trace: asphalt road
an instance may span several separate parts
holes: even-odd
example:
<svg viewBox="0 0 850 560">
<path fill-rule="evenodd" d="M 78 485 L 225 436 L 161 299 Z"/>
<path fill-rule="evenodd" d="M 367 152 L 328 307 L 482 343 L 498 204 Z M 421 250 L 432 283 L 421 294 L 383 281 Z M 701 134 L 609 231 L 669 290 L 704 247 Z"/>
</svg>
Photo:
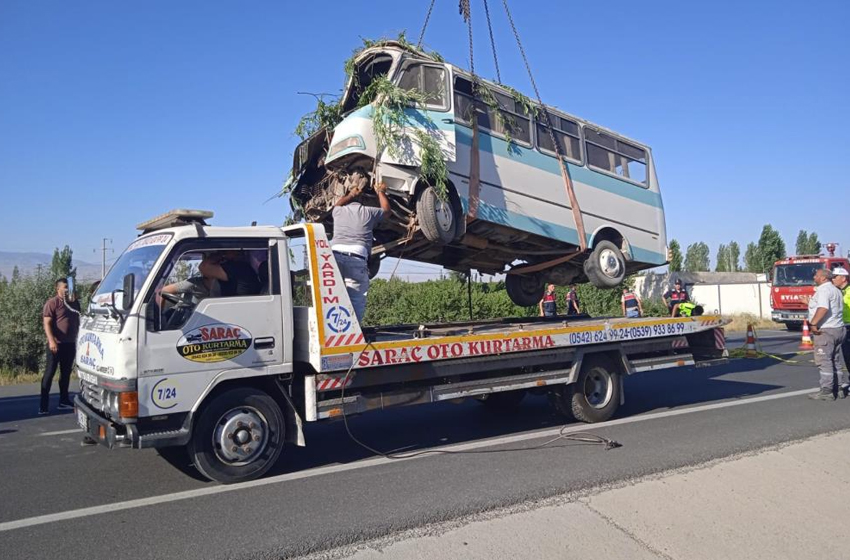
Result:
<svg viewBox="0 0 850 560">
<path fill-rule="evenodd" d="M 623 446 L 615 450 L 563 440 L 542 448 L 530 449 L 551 438 L 563 422 L 541 397 L 526 398 L 516 415 L 493 415 L 475 402 L 423 406 L 369 414 L 350 420 L 352 431 L 362 440 L 383 450 L 451 449 L 460 453 L 426 455 L 404 461 L 377 457 L 351 441 L 341 422 L 307 426 L 307 448 L 290 448 L 273 471 L 259 482 L 224 487 L 200 480 L 180 457 L 167 461 L 154 450 L 113 450 L 80 446 L 72 413 L 36 417 L 35 386 L 0 388 L 0 549 L 5 559 L 62 557 L 115 560 L 121 558 L 288 558 L 486 510 L 607 484 L 850 427 L 850 400 L 827 403 L 807 400 L 802 391 L 816 387 L 816 374 L 808 354 L 788 363 L 769 358 L 736 360 L 726 365 L 701 369 L 685 368 L 640 374 L 626 380 L 626 402 L 614 420 L 597 426 L 571 424 L 568 429 L 586 431 L 619 441 Z M 788 356 L 796 350 L 800 335 L 763 331 L 760 342 L 764 351 Z M 738 337 L 730 339 L 730 347 L 743 343 Z"/>
</svg>

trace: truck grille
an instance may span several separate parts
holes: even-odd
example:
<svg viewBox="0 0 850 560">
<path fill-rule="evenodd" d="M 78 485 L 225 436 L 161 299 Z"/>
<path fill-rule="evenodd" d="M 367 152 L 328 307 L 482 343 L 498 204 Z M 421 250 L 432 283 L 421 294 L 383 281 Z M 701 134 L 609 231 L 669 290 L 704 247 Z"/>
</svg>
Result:
<svg viewBox="0 0 850 560">
<path fill-rule="evenodd" d="M 86 402 L 93 408 L 99 411 L 103 412 L 105 407 L 106 389 L 97 386 L 80 379 L 81 395 Z"/>
</svg>

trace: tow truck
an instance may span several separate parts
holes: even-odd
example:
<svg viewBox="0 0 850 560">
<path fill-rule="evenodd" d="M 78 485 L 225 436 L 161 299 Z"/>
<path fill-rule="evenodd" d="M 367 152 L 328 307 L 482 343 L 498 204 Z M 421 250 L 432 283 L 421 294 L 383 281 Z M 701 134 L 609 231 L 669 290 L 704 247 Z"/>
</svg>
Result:
<svg viewBox="0 0 850 560">
<path fill-rule="evenodd" d="M 545 317 L 412 325 L 365 326 L 357 320 L 323 226 L 309 223 L 289 226 L 218 227 L 207 224 L 212 212 L 176 210 L 138 226 L 142 233 L 124 251 L 99 286 L 82 318 L 77 360 L 81 391 L 75 400 L 77 420 L 87 436 L 106 446 L 139 448 L 184 447 L 202 476 L 226 484 L 259 478 L 278 461 L 286 444 L 305 445 L 304 423 L 331 420 L 375 410 L 469 398 L 495 409 L 515 407 L 527 392 L 546 393 L 558 411 L 588 423 L 610 420 L 624 400 L 623 377 L 664 368 L 710 365 L 727 359 L 722 317 L 635 318 Z M 258 273 L 262 286 L 257 294 L 197 298 L 164 292 L 161 287 L 197 273 L 197 261 L 215 250 L 242 254 Z"/>
</svg>

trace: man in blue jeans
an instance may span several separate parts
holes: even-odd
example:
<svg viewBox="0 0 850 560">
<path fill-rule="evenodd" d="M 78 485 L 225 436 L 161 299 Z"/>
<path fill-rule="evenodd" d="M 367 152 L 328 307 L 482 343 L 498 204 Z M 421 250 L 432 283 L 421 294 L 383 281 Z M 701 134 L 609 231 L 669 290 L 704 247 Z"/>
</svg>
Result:
<svg viewBox="0 0 850 560">
<path fill-rule="evenodd" d="M 346 288 L 358 321 L 362 321 L 366 306 L 366 297 L 370 281 L 368 270 L 368 259 L 371 253 L 373 231 L 377 226 L 392 211 L 386 193 L 386 186 L 381 183 L 374 187 L 381 208 L 365 206 L 359 200 L 362 188 L 355 188 L 337 201 L 333 209 L 334 232 L 331 247 L 345 282 Z"/>
</svg>

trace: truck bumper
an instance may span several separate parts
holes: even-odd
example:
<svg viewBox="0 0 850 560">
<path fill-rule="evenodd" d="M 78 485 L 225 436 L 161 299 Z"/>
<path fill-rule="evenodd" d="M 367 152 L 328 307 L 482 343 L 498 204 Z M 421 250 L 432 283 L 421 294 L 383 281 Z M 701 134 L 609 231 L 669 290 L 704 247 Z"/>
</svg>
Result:
<svg viewBox="0 0 850 560">
<path fill-rule="evenodd" d="M 119 447 L 152 448 L 185 445 L 189 441 L 191 433 L 188 426 L 192 416 L 187 417 L 183 427 L 177 430 L 147 433 L 140 433 L 136 424 L 115 422 L 101 415 L 91 407 L 78 395 L 74 400 L 77 422 L 86 435 L 97 442 L 110 448 Z"/>
<path fill-rule="evenodd" d="M 75 411 L 78 425 L 88 437 L 103 445 L 112 448 L 117 446 L 130 447 L 138 440 L 138 434 L 136 428 L 133 424 L 127 424 L 117 423 L 103 417 L 90 407 L 78 394 L 74 399 Z"/>
<path fill-rule="evenodd" d="M 806 311 L 772 311 L 771 317 L 774 322 L 786 323 L 787 322 L 797 322 L 801 323 L 809 317 Z"/>
</svg>

